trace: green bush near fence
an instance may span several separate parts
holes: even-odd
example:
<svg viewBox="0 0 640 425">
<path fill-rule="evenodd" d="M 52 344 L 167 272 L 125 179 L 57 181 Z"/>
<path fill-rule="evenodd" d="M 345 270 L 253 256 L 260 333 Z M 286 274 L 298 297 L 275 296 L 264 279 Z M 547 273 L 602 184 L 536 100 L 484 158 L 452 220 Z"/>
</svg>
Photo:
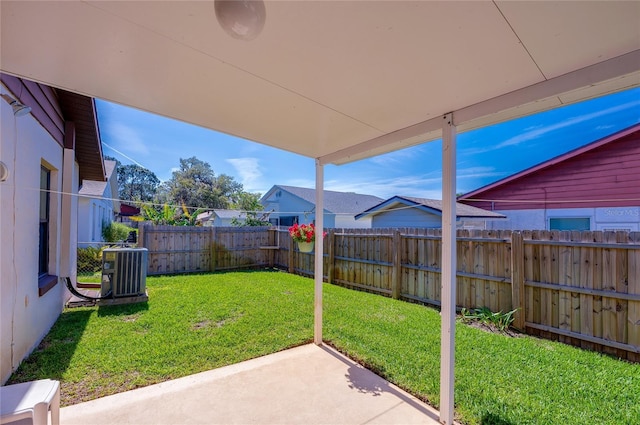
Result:
<svg viewBox="0 0 640 425">
<path fill-rule="evenodd" d="M 136 230 L 121 223 L 115 222 L 111 222 L 104 225 L 102 229 L 102 236 L 104 241 L 113 243 L 114 242 L 119 242 L 127 239 L 131 231 L 135 231 Z"/>
</svg>

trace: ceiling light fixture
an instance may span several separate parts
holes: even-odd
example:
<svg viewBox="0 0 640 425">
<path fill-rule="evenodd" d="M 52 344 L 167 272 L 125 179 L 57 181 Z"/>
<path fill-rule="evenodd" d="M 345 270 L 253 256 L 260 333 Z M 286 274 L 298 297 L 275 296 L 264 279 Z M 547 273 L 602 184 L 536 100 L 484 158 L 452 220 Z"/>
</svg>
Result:
<svg viewBox="0 0 640 425">
<path fill-rule="evenodd" d="M 215 0 L 214 5 L 216 17 L 222 28 L 233 38 L 249 41 L 257 37 L 261 32 L 264 26 L 266 18 L 266 8 L 263 0 Z"/>
<path fill-rule="evenodd" d="M 13 110 L 14 116 L 18 117 L 26 115 L 31 112 L 31 107 L 25 105 L 17 101 L 17 100 L 6 94 L 1 94 L 0 96 L 11 106 Z"/>
</svg>

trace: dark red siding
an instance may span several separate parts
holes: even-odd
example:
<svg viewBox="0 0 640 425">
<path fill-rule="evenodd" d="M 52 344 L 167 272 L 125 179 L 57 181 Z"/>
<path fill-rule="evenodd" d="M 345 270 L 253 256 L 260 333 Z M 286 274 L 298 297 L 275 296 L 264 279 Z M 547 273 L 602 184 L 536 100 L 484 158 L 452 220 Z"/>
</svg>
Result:
<svg viewBox="0 0 640 425">
<path fill-rule="evenodd" d="M 20 79 L 6 74 L 1 74 L 1 81 L 17 98 L 22 103 L 32 108 L 31 114 L 52 136 L 62 147 L 64 143 L 64 120 L 55 91 L 51 87 L 43 85 L 27 80 Z"/>
<path fill-rule="evenodd" d="M 567 159 L 530 173 L 525 173 L 519 178 L 470 194 L 469 198 L 484 200 L 477 201 L 461 198 L 459 202 L 490 210 L 549 209 L 591 207 L 619 207 L 640 205 L 640 138 L 640 129 L 629 134 Z"/>
</svg>

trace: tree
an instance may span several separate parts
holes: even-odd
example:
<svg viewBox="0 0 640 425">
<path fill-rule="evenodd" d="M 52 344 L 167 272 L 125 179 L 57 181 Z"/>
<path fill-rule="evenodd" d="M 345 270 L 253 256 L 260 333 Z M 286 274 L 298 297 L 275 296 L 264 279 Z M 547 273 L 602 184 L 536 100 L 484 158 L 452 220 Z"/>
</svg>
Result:
<svg viewBox="0 0 640 425">
<path fill-rule="evenodd" d="M 121 200 L 138 201 L 143 201 L 148 202 L 154 200 L 160 181 L 155 174 L 151 171 L 138 165 L 134 164 L 123 165 L 114 158 L 105 156 L 105 159 L 117 161 L 118 196 Z"/>
<path fill-rule="evenodd" d="M 196 207 L 210 209 L 227 209 L 238 200 L 243 191 L 243 185 L 237 182 L 230 176 L 224 174 L 216 176 L 210 165 L 206 162 L 200 160 L 195 157 L 180 160 L 180 169 L 173 172 L 171 179 L 164 183 L 159 196 L 164 201 L 174 205 L 185 205 L 189 207 Z"/>
<path fill-rule="evenodd" d="M 240 193 L 237 201 L 232 205 L 233 209 L 241 210 L 246 212 L 246 219 L 243 221 L 235 218 L 230 222 L 234 226 L 268 226 L 271 224 L 268 220 L 268 213 L 262 213 L 258 216 L 258 212 L 262 212 L 263 208 L 259 201 L 261 195 L 245 192 Z"/>
</svg>

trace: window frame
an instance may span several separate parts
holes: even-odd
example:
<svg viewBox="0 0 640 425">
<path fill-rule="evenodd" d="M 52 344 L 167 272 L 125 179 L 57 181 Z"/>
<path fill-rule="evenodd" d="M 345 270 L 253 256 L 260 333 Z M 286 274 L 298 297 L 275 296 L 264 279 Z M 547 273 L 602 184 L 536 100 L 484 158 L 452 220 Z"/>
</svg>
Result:
<svg viewBox="0 0 640 425">
<path fill-rule="evenodd" d="M 51 252 L 51 209 L 52 211 L 51 202 L 52 202 L 51 193 L 52 178 L 53 170 L 49 169 L 44 164 L 40 164 L 40 188 L 38 222 L 39 231 L 38 262 L 38 292 L 41 297 L 56 285 L 58 280 L 56 276 L 49 274 L 49 269 Z"/>
</svg>

